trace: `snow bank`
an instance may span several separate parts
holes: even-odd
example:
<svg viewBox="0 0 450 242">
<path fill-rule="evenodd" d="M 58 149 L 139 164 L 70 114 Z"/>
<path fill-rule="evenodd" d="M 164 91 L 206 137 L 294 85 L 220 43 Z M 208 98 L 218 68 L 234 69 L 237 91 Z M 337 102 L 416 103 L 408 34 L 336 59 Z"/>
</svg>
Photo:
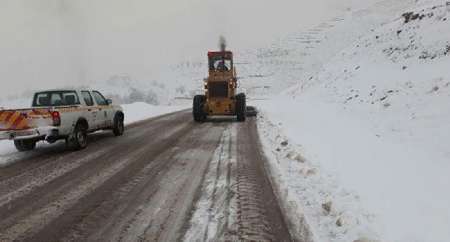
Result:
<svg viewBox="0 0 450 242">
<path fill-rule="evenodd" d="M 366 211 L 359 200 L 358 195 L 340 185 L 337 178 L 331 175 L 332 173 L 324 171 L 320 164 L 316 160 L 309 157 L 308 149 L 296 144 L 297 140 L 289 139 L 302 132 L 295 129 L 290 129 L 284 124 L 300 120 L 286 119 L 282 116 L 278 119 L 273 118 L 274 113 L 263 112 L 259 117 L 258 124 L 266 154 L 270 161 L 268 165 L 275 189 L 278 193 L 278 197 L 289 221 L 293 224 L 291 234 L 306 241 L 353 241 L 366 238 L 374 239 L 379 237 L 373 228 L 371 214 Z M 287 112 L 287 108 L 279 110 L 281 114 Z M 287 123 L 275 122 L 274 120 L 282 120 Z M 307 139 L 311 136 L 306 137 L 302 135 L 297 136 Z M 291 131 L 295 133 L 287 133 Z"/>
<path fill-rule="evenodd" d="M 319 241 L 351 241 L 364 237 L 386 241 L 450 241 L 450 195 L 446 192 L 450 183 L 450 154 L 448 146 L 450 137 L 450 4 L 443 1 L 420 1 L 413 9 L 403 8 L 390 17 L 392 21 L 380 24 L 378 28 L 366 28 L 367 33 L 350 42 L 340 38 L 347 46 L 325 61 L 311 72 L 307 71 L 297 86 L 286 93 L 289 97 L 283 96 L 270 101 L 261 101 L 257 106 L 262 109 L 270 121 L 260 121 L 261 126 L 270 129 L 269 123 L 280 129 L 280 133 L 275 135 L 267 131 L 263 136 L 269 145 L 274 156 L 275 167 L 281 174 L 279 180 L 283 181 L 291 199 L 302 205 L 301 209 Z M 302 155 L 304 163 L 290 161 L 286 157 L 292 149 Z M 287 148 L 279 147 L 283 135 L 295 146 Z M 322 205 L 330 201 L 333 207 L 330 214 L 325 216 Z M 340 226 L 336 224 L 341 215 L 345 215 L 346 224 Z M 309 176 L 300 172 L 305 170 L 313 169 Z"/>
<path fill-rule="evenodd" d="M 138 103 L 120 105 L 123 107 L 125 118 L 125 123 L 128 124 L 139 121 L 158 116 L 165 114 L 182 110 L 190 108 L 190 105 L 170 106 L 157 106 L 141 102 L 136 102 Z"/>
</svg>

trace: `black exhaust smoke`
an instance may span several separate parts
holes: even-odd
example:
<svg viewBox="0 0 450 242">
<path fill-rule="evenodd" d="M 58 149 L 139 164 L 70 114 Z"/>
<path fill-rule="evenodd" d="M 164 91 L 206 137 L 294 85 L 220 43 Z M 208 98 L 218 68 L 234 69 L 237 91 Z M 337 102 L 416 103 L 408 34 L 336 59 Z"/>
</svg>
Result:
<svg viewBox="0 0 450 242">
<path fill-rule="evenodd" d="M 219 41 L 219 47 L 222 52 L 224 52 L 226 49 L 226 44 L 227 46 L 226 41 L 226 40 L 224 36 L 220 36 Z"/>
</svg>

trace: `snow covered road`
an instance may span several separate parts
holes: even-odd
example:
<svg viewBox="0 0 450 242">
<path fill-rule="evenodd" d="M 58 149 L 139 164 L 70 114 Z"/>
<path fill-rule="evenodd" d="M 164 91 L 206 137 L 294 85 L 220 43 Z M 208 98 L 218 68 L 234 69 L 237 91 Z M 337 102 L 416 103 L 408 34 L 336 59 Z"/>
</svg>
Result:
<svg viewBox="0 0 450 242">
<path fill-rule="evenodd" d="M 24 155 L 20 160 L 0 169 L 0 241 L 57 241 L 61 240 L 84 241 L 120 241 L 177 241 L 181 240 L 202 241 L 212 238 L 216 240 L 258 240 L 291 241 L 288 230 L 264 169 L 264 159 L 259 144 L 255 119 L 249 119 L 245 124 L 218 119 L 202 124 L 192 122 L 190 111 L 182 111 L 129 125 L 124 136 L 117 139 L 107 132 L 90 135 L 90 144 L 87 149 L 77 152 L 66 151 L 63 144 L 43 147 Z M 206 238 L 204 227 L 205 219 L 209 221 Z M 208 189 L 212 185 L 215 196 L 209 196 Z M 215 214 L 209 214 L 214 208 L 219 208 Z"/>
</svg>

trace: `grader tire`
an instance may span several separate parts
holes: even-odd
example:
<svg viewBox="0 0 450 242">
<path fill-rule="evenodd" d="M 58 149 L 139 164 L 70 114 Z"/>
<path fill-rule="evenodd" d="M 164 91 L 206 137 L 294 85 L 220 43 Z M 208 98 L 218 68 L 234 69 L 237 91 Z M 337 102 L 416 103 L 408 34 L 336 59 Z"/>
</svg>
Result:
<svg viewBox="0 0 450 242">
<path fill-rule="evenodd" d="M 246 98 L 245 94 L 241 93 L 237 95 L 236 96 L 236 109 L 237 121 L 242 122 L 244 122 L 246 119 Z"/>
<path fill-rule="evenodd" d="M 196 95 L 193 100 L 193 117 L 196 122 L 204 122 L 206 119 L 206 114 L 204 111 L 204 105 L 206 101 L 206 97 L 203 95 Z"/>
</svg>

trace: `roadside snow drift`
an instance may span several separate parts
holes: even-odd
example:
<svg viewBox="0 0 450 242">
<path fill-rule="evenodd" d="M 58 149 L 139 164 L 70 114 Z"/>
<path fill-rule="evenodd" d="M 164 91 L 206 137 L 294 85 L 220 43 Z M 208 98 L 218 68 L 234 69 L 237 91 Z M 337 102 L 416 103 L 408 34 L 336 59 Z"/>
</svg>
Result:
<svg viewBox="0 0 450 242">
<path fill-rule="evenodd" d="M 169 113 L 178 111 L 190 108 L 190 105 L 170 106 L 158 106 L 145 103 L 141 102 L 130 104 L 125 104 L 121 105 L 124 111 L 126 119 L 125 120 L 125 124 L 130 124 L 139 121 Z"/>
<path fill-rule="evenodd" d="M 297 212 L 303 213 L 318 241 L 352 241 L 363 238 L 384 241 L 450 241 L 450 195 L 447 191 L 450 183 L 450 150 L 448 145 L 450 137 L 450 2 L 440 1 L 424 1 L 417 3 L 414 9 L 403 8 L 390 18 L 394 20 L 382 24 L 375 28 L 367 28 L 365 34 L 351 42 L 312 72 L 305 71 L 309 77 L 300 81 L 296 87 L 272 101 L 262 101 L 258 105 L 265 115 L 260 122 L 268 153 L 277 164 L 272 164 L 272 169 L 279 173 L 277 179 L 289 193 L 283 198 L 301 205 Z M 285 140 L 292 141 L 294 145 L 280 145 Z"/>
</svg>

